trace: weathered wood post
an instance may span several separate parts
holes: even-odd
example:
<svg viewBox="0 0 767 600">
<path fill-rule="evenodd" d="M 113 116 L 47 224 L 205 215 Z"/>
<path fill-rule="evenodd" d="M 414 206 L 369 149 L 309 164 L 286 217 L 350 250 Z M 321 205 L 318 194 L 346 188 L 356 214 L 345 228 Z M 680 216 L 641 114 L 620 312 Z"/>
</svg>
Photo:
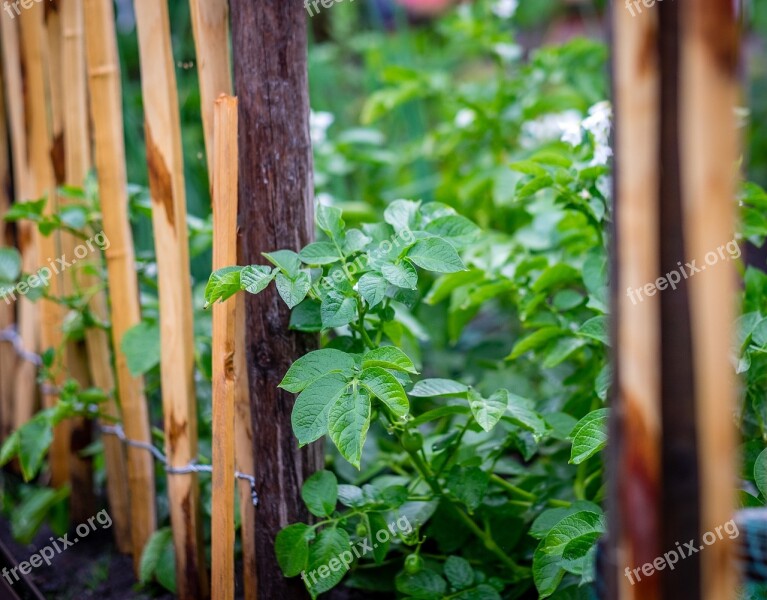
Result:
<svg viewBox="0 0 767 600">
<path fill-rule="evenodd" d="M 735 384 L 729 353 L 735 313 L 735 272 L 732 259 L 734 199 L 738 150 L 734 111 L 738 101 L 737 71 L 739 56 L 738 27 L 733 0 L 699 0 L 692 2 L 660 2 L 637 13 L 619 3 L 613 4 L 614 74 L 616 114 L 616 200 L 613 281 L 616 361 L 611 448 L 612 516 L 607 568 L 608 598 L 645 600 L 680 598 L 695 600 L 734 599 L 737 590 L 731 538 L 717 534 L 733 516 L 736 470 L 734 414 Z"/>
<path fill-rule="evenodd" d="M 263 262 L 261 253 L 282 248 L 298 249 L 313 238 L 313 197 L 307 68 L 306 16 L 301 2 L 232 0 L 233 57 L 236 93 L 239 100 L 239 128 L 240 198 L 239 221 L 242 265 Z M 259 598 L 293 598 L 306 596 L 301 579 L 286 580 L 280 574 L 273 547 L 277 532 L 284 526 L 307 516 L 300 495 L 301 482 L 323 464 L 322 446 L 317 444 L 299 451 L 291 427 L 292 395 L 276 387 L 293 361 L 317 346 L 314 337 L 287 331 L 289 312 L 273 289 L 246 299 L 246 340 L 253 427 L 253 452 L 260 501 L 256 523 L 257 578 Z"/>
</svg>

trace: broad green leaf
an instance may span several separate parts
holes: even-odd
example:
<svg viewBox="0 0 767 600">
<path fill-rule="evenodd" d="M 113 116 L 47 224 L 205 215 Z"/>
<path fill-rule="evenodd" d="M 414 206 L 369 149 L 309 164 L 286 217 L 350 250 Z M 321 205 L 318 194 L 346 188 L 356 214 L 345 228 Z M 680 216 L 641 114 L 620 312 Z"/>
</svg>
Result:
<svg viewBox="0 0 767 600">
<path fill-rule="evenodd" d="M 540 348 L 550 341 L 563 335 L 565 332 L 558 327 L 552 326 L 546 326 L 519 340 L 514 346 L 510 354 L 505 359 L 510 360 L 515 359 L 529 351 L 536 350 Z"/>
<path fill-rule="evenodd" d="M 396 589 L 408 598 L 419 600 L 442 600 L 445 596 L 447 589 L 447 584 L 445 580 L 435 572 L 429 569 L 423 569 L 415 574 L 400 573 L 396 579 Z"/>
<path fill-rule="evenodd" d="M 474 573 L 472 568 L 468 561 L 458 556 L 449 556 L 445 562 L 443 568 L 445 576 L 453 588 L 457 590 L 462 590 L 471 586 L 474 582 Z"/>
<path fill-rule="evenodd" d="M 332 404 L 344 391 L 348 387 L 347 376 L 341 373 L 329 373 L 308 385 L 296 399 L 291 416 L 293 430 L 301 446 L 315 441 L 327 433 L 328 423 L 328 412 Z"/>
<path fill-rule="evenodd" d="M 313 536 L 313 528 L 303 523 L 295 523 L 284 528 L 277 534 L 275 542 L 275 551 L 279 565 L 285 577 L 290 577 L 298 576 L 308 566 L 309 550 L 309 538 Z"/>
<path fill-rule="evenodd" d="M 340 395 L 331 406 L 328 415 L 328 430 L 332 440 L 344 458 L 359 470 L 362 451 L 370 424 L 371 412 L 371 401 L 367 393 L 358 389 L 350 389 Z"/>
<path fill-rule="evenodd" d="M 144 321 L 126 331 L 122 338 L 120 346 L 126 360 L 128 369 L 133 376 L 138 376 L 146 373 L 159 364 L 161 356 L 160 341 L 160 332 L 158 324 L 151 324 Z"/>
<path fill-rule="evenodd" d="M 320 532 L 315 541 L 311 545 L 309 551 L 309 565 L 307 569 L 307 575 L 304 581 L 313 598 L 333 588 L 342 580 L 348 569 L 348 564 L 344 564 L 338 557 L 347 552 L 351 553 L 349 535 L 345 530 L 338 528 L 327 528 Z"/>
<path fill-rule="evenodd" d="M 532 291 L 536 293 L 545 292 L 557 286 L 574 281 L 579 280 L 579 271 L 567 264 L 559 263 L 547 268 L 536 281 L 532 284 Z"/>
<path fill-rule="evenodd" d="M 33 488 L 27 491 L 21 500 L 15 504 L 10 514 L 11 533 L 16 541 L 26 545 L 30 544 L 38 533 L 43 523 L 51 514 L 55 506 L 62 503 L 70 494 L 70 486 L 64 486 L 58 489 L 42 488 Z"/>
<path fill-rule="evenodd" d="M 382 276 L 376 273 L 370 272 L 361 276 L 357 284 L 357 288 L 360 294 L 367 303 L 370 308 L 373 308 L 382 302 L 386 296 L 387 282 Z"/>
<path fill-rule="evenodd" d="M 39 471 L 46 453 L 49 448 L 53 438 L 52 426 L 45 418 L 37 417 L 28 422 L 19 429 L 19 436 L 18 457 L 23 476 L 26 481 L 33 479 Z"/>
<path fill-rule="evenodd" d="M 376 512 L 367 513 L 368 527 L 368 537 L 373 548 L 373 553 L 376 564 L 381 564 L 386 558 L 390 545 L 390 541 L 388 537 L 386 542 L 380 543 L 375 536 L 380 531 L 388 531 L 387 522 L 381 514 Z"/>
<path fill-rule="evenodd" d="M 320 311 L 321 303 L 311 299 L 306 299 L 292 310 L 289 325 L 290 329 L 305 332 L 321 332 L 322 326 Z"/>
<path fill-rule="evenodd" d="M 579 334 L 585 337 L 593 339 L 598 341 L 605 345 L 610 346 L 608 323 L 607 317 L 603 316 L 598 316 L 590 319 L 583 324 L 578 331 Z"/>
<path fill-rule="evenodd" d="M 416 427 L 421 425 L 447 416 L 451 416 L 459 414 L 468 414 L 470 411 L 469 407 L 460 405 L 451 405 L 447 406 L 442 406 L 423 413 L 411 421 L 411 426 Z"/>
<path fill-rule="evenodd" d="M 380 367 L 370 367 L 364 369 L 360 376 L 360 384 L 374 396 L 384 403 L 395 416 L 399 417 L 403 417 L 409 413 L 409 404 L 407 396 L 401 383 L 391 373 Z"/>
<path fill-rule="evenodd" d="M 599 539 L 603 532 L 599 531 L 590 531 L 576 537 L 569 541 L 563 550 L 563 559 L 570 561 L 581 559 L 585 557 Z"/>
<path fill-rule="evenodd" d="M 540 513 L 533 522 L 529 531 L 529 535 L 537 539 L 544 539 L 552 528 L 563 519 L 568 516 L 583 511 L 593 512 L 598 514 L 602 514 L 601 508 L 597 505 L 588 501 L 576 501 L 569 507 L 547 509 Z"/>
<path fill-rule="evenodd" d="M 21 273 L 21 257 L 18 251 L 14 248 L 0 248 L 0 281 L 11 283 L 17 280 Z"/>
<path fill-rule="evenodd" d="M 420 206 L 420 202 L 416 202 L 405 200 L 395 200 L 388 205 L 384 212 L 384 220 L 391 225 L 398 232 L 402 230 L 411 230 L 415 228 L 416 218 L 417 213 Z"/>
<path fill-rule="evenodd" d="M 357 306 L 354 298 L 345 296 L 338 292 L 334 291 L 330 291 L 325 297 L 321 306 L 321 317 L 324 328 L 330 328 L 341 327 L 350 323 L 357 317 Z"/>
<path fill-rule="evenodd" d="M 262 255 L 274 265 L 286 273 L 290 278 L 296 275 L 301 267 L 301 261 L 299 255 L 293 251 L 289 250 L 280 250 L 270 253 L 263 253 Z"/>
<path fill-rule="evenodd" d="M 478 424 L 487 432 L 491 431 L 505 413 L 507 409 L 509 399 L 509 395 L 508 391 L 503 389 L 496 392 L 488 398 L 483 398 L 479 393 L 474 390 L 470 390 L 468 397 L 470 407 L 473 415 Z"/>
<path fill-rule="evenodd" d="M 366 235 L 360 229 L 351 228 L 346 231 L 345 244 L 345 249 L 347 253 L 353 253 L 361 251 L 369 244 L 373 241 L 372 238 Z"/>
<path fill-rule="evenodd" d="M 162 556 L 164 547 L 168 544 L 172 544 L 172 533 L 171 528 L 167 527 L 158 530 L 153 533 L 144 547 L 141 558 L 139 570 L 139 578 L 140 582 L 145 584 L 151 582 L 154 578 L 156 570 Z"/>
<path fill-rule="evenodd" d="M 408 260 L 403 260 L 397 264 L 385 263 L 381 265 L 381 272 L 385 280 L 398 287 L 408 289 L 416 289 L 418 280 L 418 275 L 416 269 Z"/>
<path fill-rule="evenodd" d="M 327 242 L 315 242 L 305 247 L 299 252 L 299 256 L 302 261 L 309 265 L 323 265 L 335 263 L 341 260 L 339 253 L 335 246 L 331 243 Z"/>
<path fill-rule="evenodd" d="M 755 462 L 754 471 L 754 478 L 757 486 L 763 497 L 767 499 L 767 450 L 763 450 L 760 454 Z"/>
<path fill-rule="evenodd" d="M 0 449 L 0 466 L 7 464 L 18 452 L 20 439 L 19 430 L 15 430 L 7 437 Z"/>
<path fill-rule="evenodd" d="M 362 363 L 362 368 L 379 367 L 406 372 L 413 374 L 419 374 L 412 361 L 403 351 L 394 346 L 383 346 L 367 353 L 363 356 Z"/>
<path fill-rule="evenodd" d="M 545 176 L 548 172 L 538 164 L 530 160 L 523 160 L 512 163 L 509 165 L 512 170 L 528 175 L 539 176 Z"/>
<path fill-rule="evenodd" d="M 339 239 L 343 231 L 344 223 L 341 210 L 335 207 L 320 204 L 317 208 L 316 215 L 316 222 L 319 228 L 331 238 Z"/>
<path fill-rule="evenodd" d="M 517 198 L 522 199 L 534 194 L 541 190 L 552 186 L 554 182 L 550 175 L 543 175 L 535 177 L 517 191 Z"/>
<path fill-rule="evenodd" d="M 310 512 L 317 517 L 328 517 L 334 512 L 338 499 L 338 485 L 336 477 L 331 471 L 322 470 L 315 473 L 305 481 L 302 487 L 301 494 L 303 500 Z"/>
<path fill-rule="evenodd" d="M 604 448 L 607 442 L 607 434 L 608 408 L 603 408 L 591 412 L 581 419 L 572 431 L 571 436 L 573 440 L 570 463 L 575 464 L 579 464 L 586 460 Z"/>
<path fill-rule="evenodd" d="M 453 292 L 459 288 L 480 282 L 485 278 L 485 272 L 479 269 L 472 269 L 467 271 L 462 271 L 441 276 L 437 279 L 432 287 L 424 299 L 427 304 L 434 305 L 449 297 Z"/>
<path fill-rule="evenodd" d="M 311 286 L 311 280 L 307 272 L 300 271 L 294 278 L 290 279 L 281 273 L 276 276 L 276 285 L 278 292 L 289 308 L 293 308 L 302 302 L 305 298 Z"/>
<path fill-rule="evenodd" d="M 489 483 L 490 475 L 478 467 L 463 467 L 455 465 L 448 474 L 446 481 L 447 487 L 457 499 L 465 504 L 472 511 L 479 507 L 486 494 Z"/>
<path fill-rule="evenodd" d="M 480 233 L 480 228 L 467 218 L 457 215 L 451 215 L 438 218 L 428 224 L 425 229 L 427 232 L 446 240 L 452 243 L 461 245 L 469 243 L 476 239 Z"/>
<path fill-rule="evenodd" d="M 308 353 L 294 362 L 278 386 L 290 392 L 296 393 L 300 392 L 310 384 L 328 373 L 350 371 L 355 365 L 353 357 L 343 351 L 332 349 L 322 349 Z"/>
<path fill-rule="evenodd" d="M 561 567 L 562 559 L 561 555 L 546 553 L 543 548 L 543 542 L 541 542 L 534 552 L 533 559 L 533 576 L 535 584 L 541 599 L 547 598 L 555 592 L 563 578 L 565 574 L 565 570 Z"/>
<path fill-rule="evenodd" d="M 241 289 L 252 294 L 257 294 L 265 289 L 276 275 L 273 269 L 266 266 L 258 265 L 252 265 L 244 267 L 240 275 L 240 283 Z"/>
<path fill-rule="evenodd" d="M 492 585 L 483 583 L 473 588 L 464 591 L 457 595 L 452 597 L 455 600 L 501 600 L 501 597 L 496 589 Z M 504 585 L 503 581 L 501 581 L 499 587 Z M 564 598 L 560 600 L 565 600 Z"/>
<path fill-rule="evenodd" d="M 466 267 L 452 245 L 445 241 L 437 237 L 432 237 L 417 241 L 408 252 L 408 257 L 418 266 L 429 271 L 440 273 L 451 273 L 466 270 Z"/>
<path fill-rule="evenodd" d="M 533 402 L 518 395 L 509 393 L 509 400 L 507 412 L 503 419 L 530 432 L 537 442 L 547 433 L 549 428 L 546 422 L 540 414 L 535 411 Z"/>
<path fill-rule="evenodd" d="M 206 286 L 205 291 L 205 306 L 209 306 L 218 301 L 224 301 L 226 300 L 241 290 L 240 275 L 244 267 L 233 266 L 220 269 L 212 273 Z"/>
<path fill-rule="evenodd" d="M 452 396 L 463 396 L 468 392 L 469 388 L 464 384 L 452 380 L 435 378 L 433 379 L 425 379 L 417 382 L 413 388 L 409 393 L 410 396 L 419 397 Z"/>
</svg>

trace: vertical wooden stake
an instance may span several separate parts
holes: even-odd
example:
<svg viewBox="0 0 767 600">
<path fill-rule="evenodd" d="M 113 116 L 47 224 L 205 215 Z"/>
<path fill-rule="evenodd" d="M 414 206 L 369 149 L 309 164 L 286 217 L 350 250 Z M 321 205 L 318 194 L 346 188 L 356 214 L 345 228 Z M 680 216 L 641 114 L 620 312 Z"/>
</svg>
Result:
<svg viewBox="0 0 767 600">
<path fill-rule="evenodd" d="M 94 140 L 94 153 L 99 183 L 104 232 L 111 243 L 105 252 L 108 271 L 109 289 L 112 311 L 112 337 L 116 363 L 117 387 L 121 404 L 126 435 L 131 439 L 151 444 L 148 414 L 142 378 L 131 376 L 120 343 L 126 331 L 140 322 L 138 287 L 134 265 L 133 241 L 128 214 L 127 184 L 120 77 L 112 0 L 84 0 L 86 53 Z M 131 537 L 134 567 L 137 574 L 143 548 L 156 527 L 156 516 L 153 459 L 146 450 L 130 447 L 127 452 L 130 495 Z"/>
<path fill-rule="evenodd" d="M 729 0 L 698 0 L 681 6 L 680 46 L 682 74 L 679 79 L 682 153 L 681 171 L 684 232 L 688 255 L 704 263 L 707 270 L 690 278 L 691 354 L 695 378 L 695 413 L 697 429 L 697 456 L 700 467 L 700 536 L 726 524 L 733 516 L 738 478 L 734 416 L 736 409 L 737 388 L 729 354 L 729 341 L 734 338 L 737 275 L 731 253 L 734 234 L 735 191 L 738 177 L 737 166 L 741 154 L 734 110 L 742 102 L 738 77 L 740 62 L 740 30 L 736 7 L 740 4 Z M 733 562 L 734 542 L 726 537 L 709 546 L 701 554 L 701 598 L 708 600 L 728 600 L 737 597 L 737 579 Z M 728 243 L 726 257 L 722 259 L 720 247 Z M 712 252 L 717 256 L 716 263 L 710 266 Z"/>
<path fill-rule="evenodd" d="M 314 233 L 311 147 L 308 130 L 309 105 L 306 60 L 306 17 L 300 4 L 281 0 L 231 0 L 235 85 L 239 103 L 239 200 L 242 264 L 252 264 L 262 260 L 261 253 L 278 248 L 298 249 L 310 241 Z M 291 397 L 277 388 L 278 384 L 293 361 L 316 347 L 316 337 L 286 331 L 290 313 L 272 289 L 257 296 L 246 296 L 245 323 L 249 393 L 252 410 L 252 454 L 256 470 L 259 496 L 269 499 L 258 508 L 258 532 L 255 536 L 257 556 L 255 584 L 260 598 L 299 598 L 307 594 L 301 580 L 275 577 L 279 570 L 273 550 L 275 536 L 281 528 L 308 516 L 300 500 L 300 483 L 323 465 L 324 452 L 320 443 L 298 450 L 290 422 Z"/>
<path fill-rule="evenodd" d="M 167 457 L 171 467 L 182 467 L 197 458 L 197 420 L 194 381 L 193 326 L 189 256 L 179 110 L 167 3 L 163 0 L 135 0 L 143 98 L 145 110 L 145 133 L 152 206 L 152 215 L 158 271 L 161 337 L 161 374 Z M 195 474 L 169 476 L 168 481 L 171 518 L 176 556 L 177 589 L 181 599 L 206 597 L 208 590 L 207 572 L 203 549 L 198 480 Z"/>
<path fill-rule="evenodd" d="M 7 141 L 5 90 L 5 80 L 0 67 L 0 247 L 13 247 L 12 241 L 7 234 L 7 228 L 3 219 L 10 205 L 11 178 L 10 159 Z M 16 364 L 15 352 L 9 343 L 0 344 L 0 440 L 4 440 L 13 428 L 13 380 Z M 15 307 L 3 300 L 0 304 L 0 331 L 13 325 L 15 320 Z"/>
<path fill-rule="evenodd" d="M 14 195 L 16 202 L 31 198 L 25 111 L 24 102 L 20 101 L 24 96 L 18 24 L 18 20 L 0 19 L 1 37 L 4 71 L 6 79 L 7 101 L 14 180 Z M 17 428 L 29 420 L 34 413 L 37 396 L 36 368 L 31 362 L 18 360 L 14 382 L 15 395 L 13 428 Z M 19 296 L 17 302 L 18 325 L 19 333 L 25 347 L 33 351 L 39 350 L 39 307 L 26 298 Z M 17 244 L 22 255 L 22 267 L 25 272 L 32 273 L 39 267 L 37 257 L 37 230 L 33 223 L 21 222 L 17 224 Z"/>
<path fill-rule="evenodd" d="M 235 336 L 235 301 L 214 304 L 213 309 L 213 343 L 212 348 L 213 370 L 213 418 L 212 435 L 213 439 L 212 512 L 212 597 L 218 600 L 232 600 L 234 596 L 234 527 L 235 413 L 234 397 L 235 393 L 234 366 Z M 235 265 L 237 260 L 236 230 L 238 194 L 237 131 L 237 98 L 223 95 L 215 102 L 214 119 L 215 144 L 213 178 L 213 270 Z"/>
</svg>

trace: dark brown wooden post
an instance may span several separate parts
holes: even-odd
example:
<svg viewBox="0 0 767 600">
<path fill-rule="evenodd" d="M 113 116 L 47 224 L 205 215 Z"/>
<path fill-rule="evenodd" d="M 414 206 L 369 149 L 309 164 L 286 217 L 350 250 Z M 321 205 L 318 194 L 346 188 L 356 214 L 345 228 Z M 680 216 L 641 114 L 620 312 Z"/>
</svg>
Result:
<svg viewBox="0 0 767 600">
<path fill-rule="evenodd" d="M 239 102 L 239 150 L 240 176 L 239 221 L 242 264 L 263 263 L 262 252 L 285 248 L 297 250 L 313 238 L 313 195 L 307 67 L 306 16 L 301 2 L 278 0 L 232 0 L 231 6 L 235 87 Z M 276 387 L 293 361 L 316 347 L 316 338 L 287 331 L 289 312 L 274 290 L 270 289 L 257 296 L 248 296 L 246 303 L 246 342 L 253 425 L 253 452 L 260 503 L 256 518 L 256 529 L 258 594 L 260 598 L 297 598 L 306 596 L 301 578 L 285 579 L 280 574 L 273 547 L 277 532 L 288 524 L 307 517 L 300 495 L 302 481 L 322 465 L 323 453 L 319 444 L 300 450 L 292 431 L 290 418 L 294 397 Z"/>
</svg>

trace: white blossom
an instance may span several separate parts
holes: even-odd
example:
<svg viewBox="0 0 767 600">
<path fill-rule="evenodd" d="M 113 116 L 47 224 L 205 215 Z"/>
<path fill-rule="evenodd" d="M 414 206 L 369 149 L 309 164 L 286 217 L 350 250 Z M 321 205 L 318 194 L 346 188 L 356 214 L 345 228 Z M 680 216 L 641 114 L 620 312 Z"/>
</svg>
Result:
<svg viewBox="0 0 767 600">
<path fill-rule="evenodd" d="M 612 111 L 610 103 L 606 101 L 602 101 L 592 106 L 589 110 L 589 116 L 582 122 L 583 128 L 592 134 L 594 141 L 594 155 L 591 165 L 604 165 L 613 154 L 612 150 L 609 145 L 609 139 L 611 127 Z"/>
<path fill-rule="evenodd" d="M 504 62 L 511 62 L 517 60 L 521 57 L 523 52 L 521 46 L 511 43 L 498 43 L 493 46 L 494 51 Z"/>
<path fill-rule="evenodd" d="M 456 127 L 463 129 L 472 124 L 476 118 L 476 114 L 472 109 L 464 108 L 459 110 L 455 117 L 455 123 Z"/>
<path fill-rule="evenodd" d="M 496 0 L 491 9 L 494 14 L 500 18 L 507 19 L 512 18 L 518 8 L 519 0 Z"/>
<path fill-rule="evenodd" d="M 327 137 L 327 131 L 334 121 L 334 117 L 332 113 L 326 112 L 318 112 L 310 111 L 310 134 L 313 143 L 320 144 L 326 141 Z"/>
<path fill-rule="evenodd" d="M 581 120 L 581 116 L 576 110 L 570 110 L 559 113 L 552 113 L 543 115 L 531 121 L 526 121 L 522 126 L 520 142 L 523 148 L 533 148 L 543 143 L 560 139 L 568 132 L 571 136 L 573 130 L 576 129 L 580 132 Z"/>
</svg>

